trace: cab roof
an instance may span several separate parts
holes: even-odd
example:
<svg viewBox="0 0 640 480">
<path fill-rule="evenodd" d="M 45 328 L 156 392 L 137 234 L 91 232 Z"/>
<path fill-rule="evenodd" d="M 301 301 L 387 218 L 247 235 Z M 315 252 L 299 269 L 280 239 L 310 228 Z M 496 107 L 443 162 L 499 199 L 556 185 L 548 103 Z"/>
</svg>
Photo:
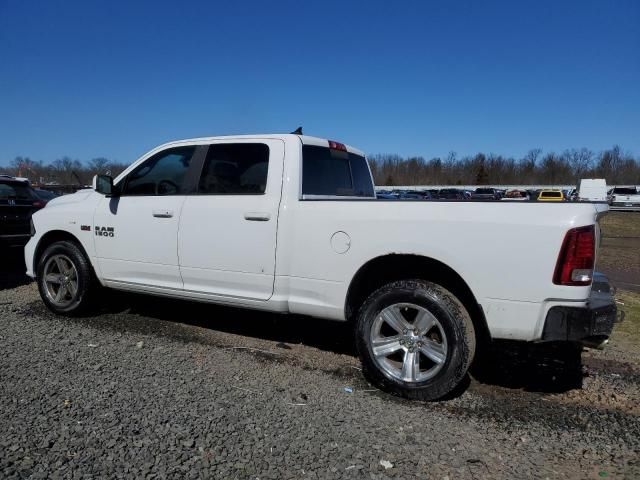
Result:
<svg viewBox="0 0 640 480">
<path fill-rule="evenodd" d="M 256 139 L 269 139 L 292 140 L 297 138 L 303 145 L 312 145 L 328 147 L 331 140 L 307 135 L 289 134 L 251 134 L 249 135 L 229 135 L 221 136 L 201 137 L 172 141 L 159 146 L 153 149 L 155 151 L 174 146 L 189 145 L 207 143 L 213 142 L 219 140 L 226 140 L 241 139 L 245 140 Z M 363 156 L 365 155 L 364 152 L 349 145 L 344 144 L 348 152 Z"/>
</svg>

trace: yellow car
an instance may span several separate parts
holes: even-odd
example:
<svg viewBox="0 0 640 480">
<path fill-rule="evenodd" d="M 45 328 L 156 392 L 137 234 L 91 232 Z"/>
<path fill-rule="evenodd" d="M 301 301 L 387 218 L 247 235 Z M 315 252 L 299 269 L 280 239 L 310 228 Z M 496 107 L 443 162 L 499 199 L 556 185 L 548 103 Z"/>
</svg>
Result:
<svg viewBox="0 0 640 480">
<path fill-rule="evenodd" d="M 565 201 L 564 193 L 560 190 L 541 190 L 537 198 L 538 201 L 555 202 L 560 202 Z"/>
</svg>

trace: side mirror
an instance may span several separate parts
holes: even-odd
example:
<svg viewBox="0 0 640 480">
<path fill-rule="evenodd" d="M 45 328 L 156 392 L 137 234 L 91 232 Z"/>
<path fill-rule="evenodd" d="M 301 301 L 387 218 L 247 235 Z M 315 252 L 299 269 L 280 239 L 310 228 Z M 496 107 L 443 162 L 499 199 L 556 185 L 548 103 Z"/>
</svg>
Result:
<svg viewBox="0 0 640 480">
<path fill-rule="evenodd" d="M 113 182 L 113 177 L 106 175 L 95 175 L 93 179 L 93 188 L 96 192 L 106 195 L 104 196 L 109 196 L 113 195 L 114 191 Z"/>
</svg>

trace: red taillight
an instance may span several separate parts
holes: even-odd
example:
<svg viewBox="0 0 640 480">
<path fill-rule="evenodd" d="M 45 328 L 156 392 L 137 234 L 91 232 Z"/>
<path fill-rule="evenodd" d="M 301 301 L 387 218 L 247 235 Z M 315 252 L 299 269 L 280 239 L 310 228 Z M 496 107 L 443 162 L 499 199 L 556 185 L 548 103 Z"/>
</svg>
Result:
<svg viewBox="0 0 640 480">
<path fill-rule="evenodd" d="M 554 284 L 560 285 L 583 286 L 591 284 L 595 259 L 595 238 L 594 225 L 576 228 L 567 231 L 558 259 L 553 279 Z"/>
<path fill-rule="evenodd" d="M 329 148 L 332 149 L 346 152 L 347 150 L 346 146 L 344 144 L 330 140 L 328 141 L 329 145 Z"/>
<path fill-rule="evenodd" d="M 46 202 L 39 200 L 35 200 L 32 205 L 33 207 L 38 209 L 43 208 L 46 204 Z"/>
</svg>

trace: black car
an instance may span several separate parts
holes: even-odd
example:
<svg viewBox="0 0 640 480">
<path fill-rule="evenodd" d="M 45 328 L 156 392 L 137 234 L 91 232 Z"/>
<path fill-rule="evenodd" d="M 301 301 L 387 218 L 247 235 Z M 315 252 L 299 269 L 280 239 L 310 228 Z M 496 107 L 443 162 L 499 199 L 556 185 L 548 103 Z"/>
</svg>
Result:
<svg viewBox="0 0 640 480">
<path fill-rule="evenodd" d="M 39 198 L 40 199 L 46 203 L 51 200 L 59 196 L 57 193 L 48 190 L 38 189 L 40 188 L 35 188 L 34 190 L 36 194 Z"/>
<path fill-rule="evenodd" d="M 417 190 L 413 191 L 409 191 L 409 193 L 417 194 L 422 200 L 429 200 L 433 199 L 431 193 L 427 190 Z"/>
<path fill-rule="evenodd" d="M 501 197 L 497 189 L 491 188 L 477 188 L 471 195 L 471 199 L 476 200 L 499 200 Z"/>
<path fill-rule="evenodd" d="M 0 176 L 0 245 L 5 246 L 12 246 L 23 247 L 28 241 L 30 237 L 30 226 L 31 214 L 44 206 L 45 202 L 38 197 L 33 189 L 27 182 L 14 179 L 15 178 L 4 176 Z"/>
<path fill-rule="evenodd" d="M 428 191 L 408 190 L 403 190 L 398 192 L 398 198 L 402 200 L 431 200 L 431 195 Z"/>
<path fill-rule="evenodd" d="M 464 192 L 462 190 L 450 188 L 451 189 L 441 189 L 438 194 L 438 199 L 455 200 L 465 200 Z"/>
</svg>

